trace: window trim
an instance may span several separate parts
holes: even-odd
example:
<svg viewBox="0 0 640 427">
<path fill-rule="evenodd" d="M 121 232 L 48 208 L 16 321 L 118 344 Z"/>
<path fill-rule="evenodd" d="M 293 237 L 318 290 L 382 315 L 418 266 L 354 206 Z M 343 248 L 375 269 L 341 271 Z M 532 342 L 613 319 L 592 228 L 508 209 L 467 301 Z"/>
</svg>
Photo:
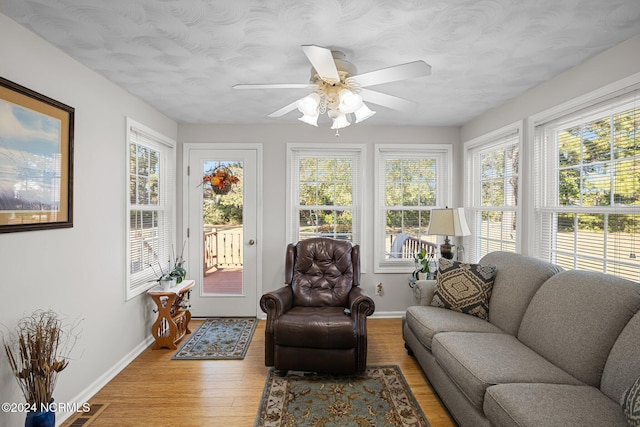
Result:
<svg viewBox="0 0 640 427">
<path fill-rule="evenodd" d="M 176 231 L 176 149 L 176 142 L 171 139 L 136 121 L 127 116 L 126 121 L 126 138 L 125 151 L 126 155 L 125 184 L 125 272 L 126 276 L 125 285 L 125 300 L 129 300 L 145 292 L 157 283 L 153 281 L 141 282 L 140 275 L 146 278 L 149 274 L 131 274 L 130 267 L 131 248 L 130 243 L 130 217 L 132 209 L 129 184 L 130 172 L 130 147 L 133 133 L 137 133 L 147 140 L 142 144 L 159 151 L 163 154 L 161 160 L 160 167 L 166 171 L 160 175 L 160 179 L 164 184 L 159 188 L 165 188 L 166 194 L 164 198 L 159 198 L 166 200 L 166 211 L 168 215 L 170 244 L 175 247 Z"/>
<path fill-rule="evenodd" d="M 358 229 L 353 231 L 353 243 L 358 244 L 362 247 L 366 247 L 366 237 L 364 231 L 366 228 L 365 219 L 363 214 L 366 198 L 366 176 L 367 148 L 365 144 L 342 144 L 330 143 L 326 144 L 294 143 L 287 143 L 286 164 L 286 182 L 288 183 L 285 197 L 286 209 L 286 227 L 285 234 L 287 243 L 295 241 L 293 226 L 294 222 L 294 211 L 296 206 L 293 202 L 293 195 L 296 194 L 296 187 L 297 181 L 294 182 L 293 160 L 295 153 L 306 153 L 328 157 L 332 157 L 342 154 L 347 154 L 359 156 L 360 170 L 358 175 L 354 175 L 354 179 L 359 179 L 360 195 L 355 194 L 353 199 L 354 205 L 354 224 Z M 365 271 L 366 257 L 361 258 L 361 267 L 363 274 Z M 357 225 L 355 220 L 357 217 Z"/>
<path fill-rule="evenodd" d="M 528 181 L 525 174 L 527 167 L 522 160 L 526 154 L 524 152 L 523 135 L 524 121 L 520 120 L 470 140 L 463 144 L 464 150 L 463 161 L 465 172 L 464 205 L 472 235 L 463 238 L 463 246 L 469 249 L 465 255 L 465 262 L 477 262 L 479 258 L 477 247 L 477 226 L 474 216 L 478 210 L 487 211 L 491 210 L 498 211 L 504 211 L 505 209 L 481 209 L 481 205 L 477 204 L 478 189 L 474 187 L 478 180 L 476 164 L 474 156 L 478 152 L 498 148 L 506 143 L 505 139 L 517 134 L 520 163 L 518 170 L 518 185 L 517 204 L 514 209 L 507 209 L 516 213 L 516 232 L 515 253 L 521 253 L 523 237 L 525 233 L 522 227 L 523 221 L 523 189 Z"/>
<path fill-rule="evenodd" d="M 398 259 L 388 260 L 384 258 L 386 231 L 386 217 L 384 213 L 384 196 L 381 192 L 384 178 L 384 167 L 383 163 L 387 158 L 386 153 L 395 153 L 404 157 L 416 156 L 441 158 L 444 163 L 444 169 L 437 170 L 438 182 L 445 182 L 444 186 L 437 185 L 436 194 L 436 207 L 443 207 L 451 205 L 451 196 L 453 189 L 453 144 L 429 144 L 423 143 L 421 144 L 375 144 L 374 177 L 374 273 L 410 273 L 414 267 L 414 260 Z"/>
</svg>

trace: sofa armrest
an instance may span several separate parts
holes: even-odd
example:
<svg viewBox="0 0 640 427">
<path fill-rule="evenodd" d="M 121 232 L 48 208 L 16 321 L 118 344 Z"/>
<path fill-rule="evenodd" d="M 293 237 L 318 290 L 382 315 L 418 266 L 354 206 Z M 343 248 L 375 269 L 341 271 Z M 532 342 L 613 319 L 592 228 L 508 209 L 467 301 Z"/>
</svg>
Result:
<svg viewBox="0 0 640 427">
<path fill-rule="evenodd" d="M 436 280 L 419 280 L 415 282 L 414 291 L 414 295 L 419 305 L 424 306 L 430 305 L 434 295 L 436 287 Z"/>
</svg>

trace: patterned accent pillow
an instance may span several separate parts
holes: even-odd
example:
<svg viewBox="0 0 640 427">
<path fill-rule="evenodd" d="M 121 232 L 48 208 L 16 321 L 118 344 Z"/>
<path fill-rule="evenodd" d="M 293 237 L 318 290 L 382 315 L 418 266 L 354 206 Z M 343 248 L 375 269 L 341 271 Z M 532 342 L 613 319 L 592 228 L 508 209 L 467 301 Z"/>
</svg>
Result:
<svg viewBox="0 0 640 427">
<path fill-rule="evenodd" d="M 476 316 L 487 321 L 489 312 L 489 302 L 497 268 L 492 265 L 471 264 L 440 258 L 435 293 L 430 305 L 441 307 Z"/>
<path fill-rule="evenodd" d="M 640 427 L 640 376 L 623 394 L 620 402 L 628 422 L 631 427 Z"/>
</svg>

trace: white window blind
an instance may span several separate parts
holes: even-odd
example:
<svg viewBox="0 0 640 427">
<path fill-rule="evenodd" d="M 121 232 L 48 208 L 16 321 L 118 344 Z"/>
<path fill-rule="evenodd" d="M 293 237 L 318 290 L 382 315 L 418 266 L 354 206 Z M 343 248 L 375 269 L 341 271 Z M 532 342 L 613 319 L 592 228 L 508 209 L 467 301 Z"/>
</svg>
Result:
<svg viewBox="0 0 640 427">
<path fill-rule="evenodd" d="M 520 134 L 517 128 L 511 127 L 502 132 L 484 139 L 479 143 L 472 145 L 466 150 L 467 168 L 467 184 L 466 188 L 467 218 L 472 235 L 465 239 L 466 261 L 475 262 L 489 252 L 498 251 L 517 252 L 520 230 L 519 206 L 520 160 Z"/>
<path fill-rule="evenodd" d="M 325 148 L 289 145 L 290 169 L 290 198 L 289 241 L 294 242 L 316 236 L 321 236 L 349 240 L 354 243 L 361 244 L 362 217 L 361 219 L 363 193 L 362 188 L 363 171 L 362 167 L 363 147 L 325 146 Z"/>
<path fill-rule="evenodd" d="M 626 93 L 535 125 L 535 193 L 536 235 L 540 237 L 536 245 L 536 255 L 570 269 L 579 269 L 604 272 L 636 281 L 640 280 L 639 238 L 640 224 L 640 90 L 636 87 Z"/>
<path fill-rule="evenodd" d="M 375 228 L 376 236 L 375 240 L 376 272 L 407 272 L 413 268 L 415 255 L 426 242 L 436 244 L 437 236 L 427 235 L 431 209 L 448 205 L 446 195 L 450 193 L 451 147 L 447 145 L 417 145 L 381 144 L 376 146 L 376 184 L 375 195 L 376 201 Z"/>
<path fill-rule="evenodd" d="M 173 142 L 138 123 L 129 119 L 127 123 L 128 146 L 127 191 L 127 285 L 126 294 L 128 299 L 143 292 L 154 285 L 162 270 L 167 273 L 169 267 L 171 248 L 174 242 L 175 170 L 175 158 Z"/>
</svg>

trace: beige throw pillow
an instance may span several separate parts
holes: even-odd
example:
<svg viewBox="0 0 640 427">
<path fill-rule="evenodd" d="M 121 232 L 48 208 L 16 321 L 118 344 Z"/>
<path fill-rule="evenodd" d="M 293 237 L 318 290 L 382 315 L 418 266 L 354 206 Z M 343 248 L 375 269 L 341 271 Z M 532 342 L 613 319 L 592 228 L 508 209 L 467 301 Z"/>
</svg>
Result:
<svg viewBox="0 0 640 427">
<path fill-rule="evenodd" d="M 439 261 L 436 289 L 431 305 L 441 307 L 476 316 L 482 319 L 488 320 L 489 310 L 489 303 L 497 267 L 491 265 L 469 264 L 442 258 Z"/>
</svg>

